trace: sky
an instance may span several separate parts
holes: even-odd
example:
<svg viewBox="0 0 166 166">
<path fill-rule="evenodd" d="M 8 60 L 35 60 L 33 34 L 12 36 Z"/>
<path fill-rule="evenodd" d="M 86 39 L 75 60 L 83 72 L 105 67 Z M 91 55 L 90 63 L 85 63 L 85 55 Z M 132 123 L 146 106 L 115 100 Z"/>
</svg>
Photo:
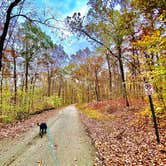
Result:
<svg viewBox="0 0 166 166">
<path fill-rule="evenodd" d="M 88 7 L 87 4 L 88 0 L 35 0 L 35 4 L 38 9 L 44 9 L 42 8 L 49 9 L 50 9 L 57 14 L 58 18 L 62 20 L 67 16 L 72 16 L 74 12 L 80 12 L 82 16 L 83 15 L 86 15 L 88 11 Z M 75 53 L 76 52 L 80 49 L 83 49 L 87 47 L 90 47 L 90 43 L 85 39 L 83 38 L 79 40 L 75 37 L 72 35 L 71 37 L 66 40 L 62 40 L 62 41 L 57 38 L 57 39 L 54 37 L 52 38 L 55 43 L 56 41 L 56 44 L 60 44 L 63 45 L 65 52 L 70 55 Z M 49 30 L 45 28 L 45 32 L 49 35 L 51 35 Z M 67 34 L 69 32 L 63 32 Z"/>
</svg>

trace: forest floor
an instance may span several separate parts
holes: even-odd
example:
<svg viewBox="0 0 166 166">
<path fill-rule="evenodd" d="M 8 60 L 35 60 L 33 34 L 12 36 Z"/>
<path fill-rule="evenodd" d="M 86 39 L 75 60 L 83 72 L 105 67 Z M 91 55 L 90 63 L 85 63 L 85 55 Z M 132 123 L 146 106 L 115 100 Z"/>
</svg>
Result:
<svg viewBox="0 0 166 166">
<path fill-rule="evenodd" d="M 80 121 L 78 112 L 74 106 L 69 106 L 57 111 L 58 110 L 53 110 L 36 115 L 27 120 L 10 125 L 1 126 L 0 131 L 1 138 L 0 145 L 0 160 L 1 166 L 28 166 L 26 165 L 35 166 L 93 166 L 96 158 L 95 148 L 92 144 L 91 140 L 88 136 L 83 125 Z M 44 135 L 42 139 L 39 135 L 39 129 L 36 123 L 41 122 L 47 122 L 48 128 L 47 135 Z"/>
<path fill-rule="evenodd" d="M 138 102 L 127 108 L 124 107 L 124 103 L 120 103 L 122 102 L 118 100 L 116 101 L 106 101 L 90 103 L 89 105 L 85 106 L 86 107 L 97 110 L 102 113 L 107 114 L 107 118 L 109 115 L 109 119 L 105 119 L 100 120 L 91 118 L 85 115 L 84 113 L 80 112 L 82 122 L 83 122 L 86 127 L 90 137 L 91 137 L 100 157 L 99 157 L 102 162 L 105 166 L 166 166 L 166 119 L 162 118 L 163 119 L 158 119 L 158 123 L 160 140 L 160 144 L 156 143 L 156 139 L 154 129 L 153 122 L 151 117 L 143 116 L 141 114 L 141 108 L 144 108 L 143 103 L 142 104 Z M 103 112 L 103 108 L 108 106 L 108 104 L 110 109 L 107 109 L 108 112 Z"/>
<path fill-rule="evenodd" d="M 33 166 L 51 166 L 55 165 L 62 166 L 139 166 L 166 166 L 166 119 L 158 119 L 159 131 L 161 144 L 157 144 L 156 142 L 153 124 L 151 117 L 141 116 L 141 103 L 137 103 L 127 108 L 124 107 L 124 103 L 118 100 L 116 101 L 108 101 L 89 103 L 86 107 L 94 109 L 110 118 L 102 119 L 93 119 L 91 118 L 81 111 L 77 112 L 75 106 L 70 106 L 57 110 L 52 110 L 35 115 L 28 119 L 21 122 L 0 126 L 0 162 L 2 166 L 27 166 L 27 164 Z M 36 125 L 37 122 L 47 122 L 49 127 L 48 133 L 41 139 L 39 135 L 39 129 Z M 109 104 L 109 109 L 104 110 Z"/>
</svg>

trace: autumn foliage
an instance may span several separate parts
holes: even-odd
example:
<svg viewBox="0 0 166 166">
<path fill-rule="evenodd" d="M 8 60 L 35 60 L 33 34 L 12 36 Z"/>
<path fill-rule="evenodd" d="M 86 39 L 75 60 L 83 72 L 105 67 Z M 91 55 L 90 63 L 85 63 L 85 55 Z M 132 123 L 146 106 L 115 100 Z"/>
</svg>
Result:
<svg viewBox="0 0 166 166">
<path fill-rule="evenodd" d="M 157 122 L 159 122 L 159 130 L 161 141 L 161 145 L 156 144 L 152 118 L 144 115 L 143 116 L 141 111 L 144 106 L 139 104 L 139 100 L 135 102 L 132 107 L 124 108 L 122 103 L 118 100 L 108 100 L 110 101 L 98 102 L 93 102 L 86 106 L 79 106 L 80 110 L 85 109 L 90 111 L 96 109 L 96 115 L 100 112 L 103 116 L 107 115 L 107 118 L 102 118 L 102 120 L 96 116 L 95 118 L 91 116 L 85 111 L 80 111 L 83 113 L 80 113 L 82 121 L 87 128 L 89 134 L 92 138 L 94 145 L 98 151 L 98 158 L 96 158 L 96 165 L 100 164 L 104 165 L 109 166 L 113 164 L 126 165 L 124 164 L 131 165 L 149 165 L 154 162 L 157 165 L 165 165 L 165 159 L 164 161 L 166 151 L 165 146 L 165 126 L 166 122 L 165 119 L 161 119 Z M 104 112 L 102 108 L 107 108 L 107 106 L 111 106 L 108 112 Z"/>
</svg>

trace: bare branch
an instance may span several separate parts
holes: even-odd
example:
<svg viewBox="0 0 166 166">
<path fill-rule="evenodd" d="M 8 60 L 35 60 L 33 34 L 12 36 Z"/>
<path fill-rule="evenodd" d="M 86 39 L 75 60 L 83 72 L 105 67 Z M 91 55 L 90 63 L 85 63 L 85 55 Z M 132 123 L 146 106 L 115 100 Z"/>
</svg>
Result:
<svg viewBox="0 0 166 166">
<path fill-rule="evenodd" d="M 10 17 L 11 19 L 15 17 L 19 17 L 19 16 L 23 17 L 31 22 L 35 22 L 45 25 L 49 27 L 58 29 L 67 30 L 67 29 L 60 27 L 54 26 L 47 23 L 49 20 L 53 20 L 61 22 L 62 22 L 64 21 L 58 20 L 56 19 L 52 17 L 53 18 L 49 18 L 43 21 L 42 20 L 34 19 L 31 18 L 23 14 L 16 14 L 18 15 L 14 15 Z"/>
</svg>

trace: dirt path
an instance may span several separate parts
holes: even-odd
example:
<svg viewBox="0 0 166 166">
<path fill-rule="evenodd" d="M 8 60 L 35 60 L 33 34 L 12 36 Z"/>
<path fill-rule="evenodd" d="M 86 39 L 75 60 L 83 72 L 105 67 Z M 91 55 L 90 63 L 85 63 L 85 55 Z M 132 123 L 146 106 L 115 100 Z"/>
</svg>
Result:
<svg viewBox="0 0 166 166">
<path fill-rule="evenodd" d="M 95 154 L 95 150 L 91 144 L 91 140 L 86 134 L 85 130 L 83 126 L 79 120 L 78 114 L 76 108 L 73 106 L 69 106 L 60 111 L 57 116 L 51 118 L 48 122 L 48 133 L 42 138 L 39 137 L 38 132 L 38 127 L 33 128 L 18 138 L 6 139 L 0 142 L 0 160 L 1 166 L 28 166 L 26 165 L 33 166 L 69 166 L 93 166 L 94 162 Z M 54 146 L 56 143 L 57 147 Z"/>
</svg>

